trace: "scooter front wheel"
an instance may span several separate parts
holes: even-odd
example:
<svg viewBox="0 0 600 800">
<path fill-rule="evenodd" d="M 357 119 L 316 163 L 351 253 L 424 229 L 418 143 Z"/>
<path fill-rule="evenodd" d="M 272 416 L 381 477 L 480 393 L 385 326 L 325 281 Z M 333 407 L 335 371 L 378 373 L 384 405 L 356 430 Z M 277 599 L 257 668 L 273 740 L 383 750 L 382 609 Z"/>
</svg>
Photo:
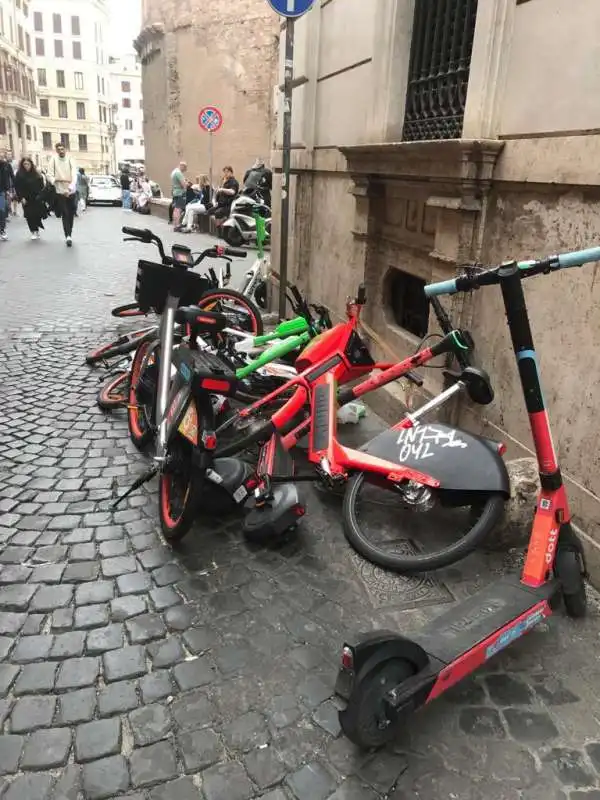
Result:
<svg viewBox="0 0 600 800">
<path fill-rule="evenodd" d="M 223 238 L 230 246 L 239 247 L 244 244 L 244 239 L 241 233 L 234 227 L 224 227 L 222 228 L 223 232 Z"/>
<path fill-rule="evenodd" d="M 356 683 L 350 696 L 346 709 L 339 713 L 340 724 L 343 732 L 354 744 L 363 749 L 379 748 L 390 742 L 398 730 L 399 722 L 397 715 L 392 713 L 386 702 L 387 693 L 413 675 L 415 671 L 413 665 L 405 659 L 392 658 L 376 666 Z"/>
<path fill-rule="evenodd" d="M 584 618 L 587 613 L 587 596 L 581 557 L 574 549 L 559 548 L 556 556 L 555 571 L 562 585 L 562 593 L 566 614 L 572 618 Z"/>
<path fill-rule="evenodd" d="M 347 485 L 343 507 L 344 533 L 351 546 L 366 559 L 380 567 L 405 574 L 425 572 L 446 567 L 464 558 L 486 539 L 503 514 L 505 498 L 501 493 L 491 492 L 465 502 L 461 506 L 445 505 L 442 496 L 424 487 L 403 487 L 361 472 L 353 476 Z M 372 524 L 366 519 L 369 512 L 372 516 Z"/>
</svg>

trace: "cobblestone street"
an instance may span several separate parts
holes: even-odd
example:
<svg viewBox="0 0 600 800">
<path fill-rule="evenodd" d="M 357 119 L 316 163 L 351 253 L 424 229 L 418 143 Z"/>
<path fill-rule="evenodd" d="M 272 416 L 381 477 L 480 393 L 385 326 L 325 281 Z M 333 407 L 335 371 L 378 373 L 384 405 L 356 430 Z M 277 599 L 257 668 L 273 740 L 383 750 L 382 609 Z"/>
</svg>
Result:
<svg viewBox="0 0 600 800">
<path fill-rule="evenodd" d="M 130 800 L 384 800 L 600 800 L 600 680 L 598 603 L 592 590 L 590 617 L 579 623 L 558 614 L 494 660 L 486 668 L 411 719 L 392 748 L 373 754 L 358 753 L 340 734 L 333 688 L 341 645 L 347 635 L 377 627 L 412 628 L 519 562 L 513 555 L 481 554 L 435 576 L 404 578 L 386 574 L 353 555 L 342 534 L 338 502 L 312 493 L 298 537 L 278 551 L 250 546 L 242 538 L 239 520 L 200 520 L 177 551 L 165 546 L 158 533 L 155 483 L 148 484 L 111 513 L 107 502 L 147 469 L 148 462 L 130 443 L 123 413 L 104 414 L 95 406 L 99 372 L 84 366 L 84 353 L 118 330 L 109 308 L 132 300 L 137 257 L 153 257 L 150 247 L 121 243 L 121 224 L 147 226 L 173 241 L 165 221 L 95 207 L 76 222 L 73 249 L 66 249 L 56 220 L 50 219 L 41 241 L 31 242 L 22 218 L 8 224 L 9 242 L 0 243 L 0 710 L 0 799 L 5 800 L 69 800 L 126 797 Z M 184 242 L 199 250 L 207 238 L 189 235 Z"/>
</svg>

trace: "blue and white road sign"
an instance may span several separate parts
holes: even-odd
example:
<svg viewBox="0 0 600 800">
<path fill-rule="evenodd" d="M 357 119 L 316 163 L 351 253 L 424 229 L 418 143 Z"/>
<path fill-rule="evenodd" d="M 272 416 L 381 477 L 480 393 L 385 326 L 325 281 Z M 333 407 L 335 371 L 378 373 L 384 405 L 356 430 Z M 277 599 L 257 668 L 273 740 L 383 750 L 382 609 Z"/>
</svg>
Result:
<svg viewBox="0 0 600 800">
<path fill-rule="evenodd" d="M 279 14 L 288 18 L 294 18 L 299 17 L 308 12 L 316 0 L 268 0 L 269 3 L 274 10 Z"/>
<path fill-rule="evenodd" d="M 222 113 L 216 107 L 208 106 L 201 109 L 198 116 L 198 125 L 204 130 L 211 133 L 219 130 L 223 123 Z"/>
</svg>

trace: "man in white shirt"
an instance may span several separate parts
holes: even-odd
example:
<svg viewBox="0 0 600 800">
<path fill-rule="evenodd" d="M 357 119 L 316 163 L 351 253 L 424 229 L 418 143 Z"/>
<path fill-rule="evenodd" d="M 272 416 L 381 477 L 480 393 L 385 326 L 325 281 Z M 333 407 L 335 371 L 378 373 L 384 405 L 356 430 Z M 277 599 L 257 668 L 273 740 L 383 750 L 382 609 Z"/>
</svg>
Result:
<svg viewBox="0 0 600 800">
<path fill-rule="evenodd" d="M 57 210 L 60 214 L 67 246 L 72 247 L 72 235 L 73 223 L 76 211 L 76 201 L 77 167 L 71 156 L 67 156 L 64 145 L 60 142 L 55 145 L 56 154 L 51 158 L 48 166 L 47 177 L 56 189 L 57 199 Z"/>
</svg>

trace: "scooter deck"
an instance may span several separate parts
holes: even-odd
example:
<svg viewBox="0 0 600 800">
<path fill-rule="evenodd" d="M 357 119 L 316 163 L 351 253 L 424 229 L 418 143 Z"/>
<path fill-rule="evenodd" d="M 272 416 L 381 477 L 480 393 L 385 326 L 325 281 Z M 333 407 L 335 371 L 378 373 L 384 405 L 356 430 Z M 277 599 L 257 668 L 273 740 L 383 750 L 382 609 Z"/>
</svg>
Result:
<svg viewBox="0 0 600 800">
<path fill-rule="evenodd" d="M 411 639 L 431 656 L 444 664 L 450 664 L 506 628 L 505 642 L 498 643 L 496 652 L 539 622 L 544 615 L 538 615 L 533 619 L 520 620 L 528 611 L 541 603 L 551 603 L 560 591 L 559 580 L 551 580 L 538 587 L 529 587 L 523 584 L 518 576 L 506 576 L 485 587 L 427 624 Z"/>
<path fill-rule="evenodd" d="M 409 702 L 414 709 L 431 701 L 550 615 L 554 601 L 561 590 L 560 581 L 553 579 L 536 588 L 523 585 L 518 576 L 507 576 L 493 583 L 449 609 L 409 637 L 385 631 L 376 631 L 362 638 L 353 648 L 353 664 L 351 668 L 341 666 L 336 683 L 336 693 L 348 700 L 355 685 L 376 668 L 390 659 L 403 659 L 413 664 L 415 673 L 395 689 L 398 709 Z"/>
</svg>

